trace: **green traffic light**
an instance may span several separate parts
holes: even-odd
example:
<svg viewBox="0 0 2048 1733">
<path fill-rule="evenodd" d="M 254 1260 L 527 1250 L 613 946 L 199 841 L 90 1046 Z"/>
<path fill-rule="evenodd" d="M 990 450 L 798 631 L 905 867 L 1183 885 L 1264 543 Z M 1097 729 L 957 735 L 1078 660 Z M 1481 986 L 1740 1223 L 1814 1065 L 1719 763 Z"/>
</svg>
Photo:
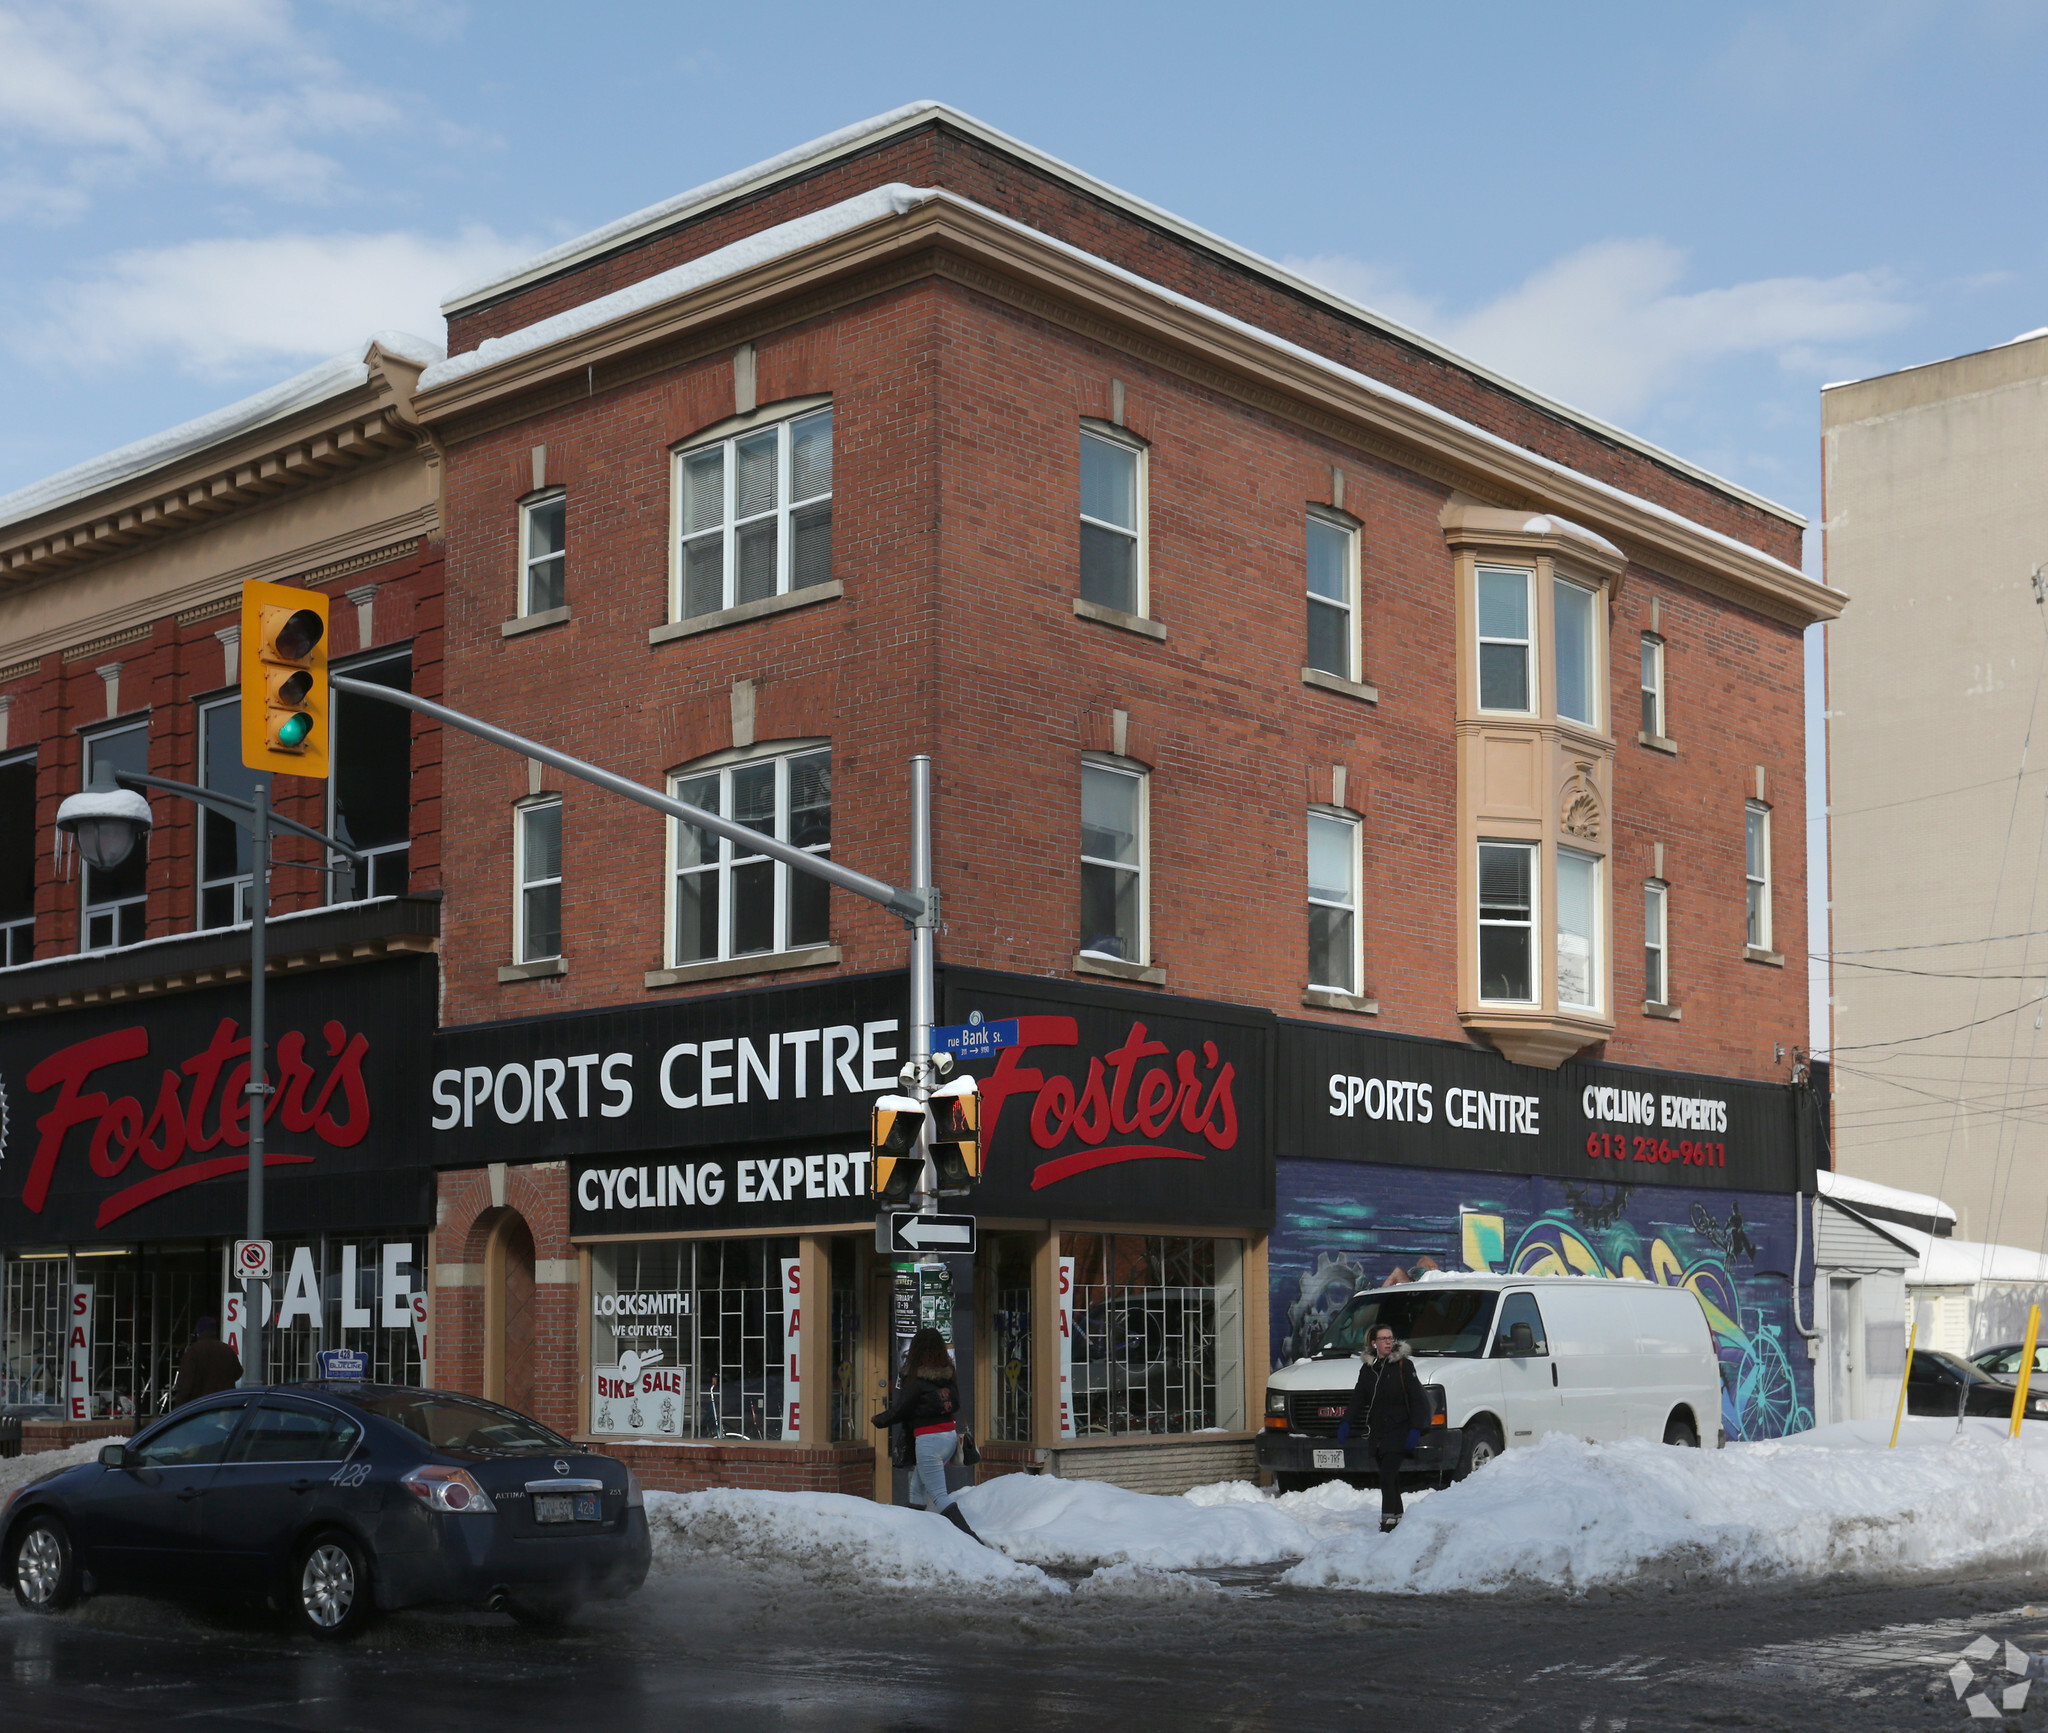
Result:
<svg viewBox="0 0 2048 1733">
<path fill-rule="evenodd" d="M 278 732 L 279 743 L 284 747 L 293 748 L 301 746 L 309 735 L 313 725 L 313 719 L 306 712 L 297 712 L 286 718 L 280 725 Z"/>
</svg>

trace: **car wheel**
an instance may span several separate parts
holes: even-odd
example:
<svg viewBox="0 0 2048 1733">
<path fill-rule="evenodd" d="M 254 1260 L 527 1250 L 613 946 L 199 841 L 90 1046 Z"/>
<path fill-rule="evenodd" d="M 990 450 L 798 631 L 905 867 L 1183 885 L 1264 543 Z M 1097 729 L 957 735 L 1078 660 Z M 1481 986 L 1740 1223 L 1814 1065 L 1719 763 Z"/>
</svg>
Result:
<svg viewBox="0 0 2048 1733">
<path fill-rule="evenodd" d="M 1468 1424 L 1463 1430 L 1459 1459 L 1453 1474 L 1453 1480 L 1463 1480 L 1502 1453 L 1504 1446 L 1499 1430 L 1492 1422 L 1481 1419 Z"/>
<path fill-rule="evenodd" d="M 361 1545 L 345 1533 L 330 1530 L 314 1536 L 297 1554 L 287 1608 L 291 1621 L 306 1634 L 325 1640 L 343 1640 L 361 1633 L 375 1614 L 368 1560 Z"/>
<path fill-rule="evenodd" d="M 530 1629 L 542 1631 L 562 1631 L 572 1622 L 580 1603 L 572 1596 L 515 1596 L 506 1601 L 504 1610 L 518 1623 Z"/>
<path fill-rule="evenodd" d="M 41 1514 L 29 1518 L 16 1532 L 12 1543 L 10 1561 L 17 1601 L 28 1612 L 53 1615 L 72 1606 L 80 1596 L 81 1574 L 76 1553 L 65 1525 L 55 1515 Z"/>
<path fill-rule="evenodd" d="M 1662 1441 L 1668 1446 L 1676 1446 L 1696 1449 L 1700 1447 L 1700 1440 L 1697 1430 L 1685 1416 L 1675 1413 L 1667 1423 Z"/>
</svg>

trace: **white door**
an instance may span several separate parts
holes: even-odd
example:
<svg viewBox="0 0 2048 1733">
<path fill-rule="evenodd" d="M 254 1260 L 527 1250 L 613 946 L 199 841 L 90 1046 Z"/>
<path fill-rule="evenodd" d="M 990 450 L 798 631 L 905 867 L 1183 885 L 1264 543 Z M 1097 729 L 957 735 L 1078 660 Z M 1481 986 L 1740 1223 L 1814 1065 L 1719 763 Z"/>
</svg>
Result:
<svg viewBox="0 0 2048 1733">
<path fill-rule="evenodd" d="M 1835 1422 L 1864 1419 L 1861 1383 L 1861 1327 L 1860 1282 L 1854 1278 L 1832 1277 L 1828 1290 L 1829 1418 Z"/>
<path fill-rule="evenodd" d="M 1559 1429 L 1562 1411 L 1557 1366 L 1551 1355 L 1543 1314 L 1533 1293 L 1522 1291 L 1505 1295 L 1496 1325 L 1492 1356 L 1500 1370 L 1500 1408 L 1508 1448 L 1530 1444 L 1543 1434 Z"/>
</svg>

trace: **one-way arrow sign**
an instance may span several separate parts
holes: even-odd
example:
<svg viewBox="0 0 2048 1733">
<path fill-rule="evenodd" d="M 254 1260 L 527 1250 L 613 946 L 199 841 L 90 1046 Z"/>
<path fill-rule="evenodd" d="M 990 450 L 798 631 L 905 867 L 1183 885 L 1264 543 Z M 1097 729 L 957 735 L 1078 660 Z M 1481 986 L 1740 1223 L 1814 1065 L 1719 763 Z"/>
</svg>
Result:
<svg viewBox="0 0 2048 1733">
<path fill-rule="evenodd" d="M 977 1249 L 976 1218 L 970 1215 L 926 1214 L 891 1212 L 887 1250 L 898 1253 L 940 1252 L 971 1256 Z"/>
</svg>

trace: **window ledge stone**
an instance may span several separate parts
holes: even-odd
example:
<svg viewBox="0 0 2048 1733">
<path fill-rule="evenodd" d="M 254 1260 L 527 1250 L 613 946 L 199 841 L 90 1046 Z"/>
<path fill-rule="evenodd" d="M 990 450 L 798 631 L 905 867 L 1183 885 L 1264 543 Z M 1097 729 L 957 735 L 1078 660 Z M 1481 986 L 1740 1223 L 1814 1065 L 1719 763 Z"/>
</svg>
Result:
<svg viewBox="0 0 2048 1733">
<path fill-rule="evenodd" d="M 1379 1014 L 1380 1008 L 1376 999 L 1332 990 L 1311 988 L 1303 992 L 1301 1002 L 1305 1007 L 1375 1016 Z"/>
<path fill-rule="evenodd" d="M 1075 954 L 1072 965 L 1074 972 L 1163 987 L 1168 976 L 1164 967 L 1140 965 L 1083 951 Z"/>
<path fill-rule="evenodd" d="M 1781 968 L 1785 966 L 1785 957 L 1780 953 L 1746 945 L 1744 953 L 1745 961 Z"/>
<path fill-rule="evenodd" d="M 1670 755 L 1677 756 L 1679 749 L 1676 742 L 1667 737 L 1638 731 L 1636 738 L 1639 744 L 1651 749 Z"/>
<path fill-rule="evenodd" d="M 539 630 L 569 621 L 571 617 L 570 606 L 564 606 L 510 619 L 501 623 L 501 636 L 508 638 Z"/>
<path fill-rule="evenodd" d="M 743 604 L 714 613 L 685 620 L 669 622 L 650 629 L 648 635 L 650 646 L 744 623 L 790 610 L 840 598 L 844 590 L 843 581 L 835 580 Z"/>
<path fill-rule="evenodd" d="M 1076 596 L 1072 601 L 1072 609 L 1075 616 L 1163 642 L 1168 636 L 1167 626 L 1161 622 L 1090 601 Z"/>
<path fill-rule="evenodd" d="M 1375 705 L 1379 700 L 1378 689 L 1373 685 L 1352 681 L 1319 669 L 1304 667 L 1301 671 L 1302 683 L 1308 686 Z"/>
<path fill-rule="evenodd" d="M 765 953 L 649 971 L 644 975 L 644 985 L 651 990 L 706 981 L 835 965 L 842 959 L 839 946 L 828 944 L 775 953 Z"/>
<path fill-rule="evenodd" d="M 1682 1020 L 1682 1011 L 1677 1005 L 1655 1002 L 1645 1002 L 1643 1006 L 1643 1014 L 1651 1018 L 1676 1022 Z"/>
<path fill-rule="evenodd" d="M 567 976 L 568 970 L 566 959 L 555 957 L 528 962 L 500 966 L 497 972 L 498 981 L 502 984 L 527 980 Z"/>
</svg>

